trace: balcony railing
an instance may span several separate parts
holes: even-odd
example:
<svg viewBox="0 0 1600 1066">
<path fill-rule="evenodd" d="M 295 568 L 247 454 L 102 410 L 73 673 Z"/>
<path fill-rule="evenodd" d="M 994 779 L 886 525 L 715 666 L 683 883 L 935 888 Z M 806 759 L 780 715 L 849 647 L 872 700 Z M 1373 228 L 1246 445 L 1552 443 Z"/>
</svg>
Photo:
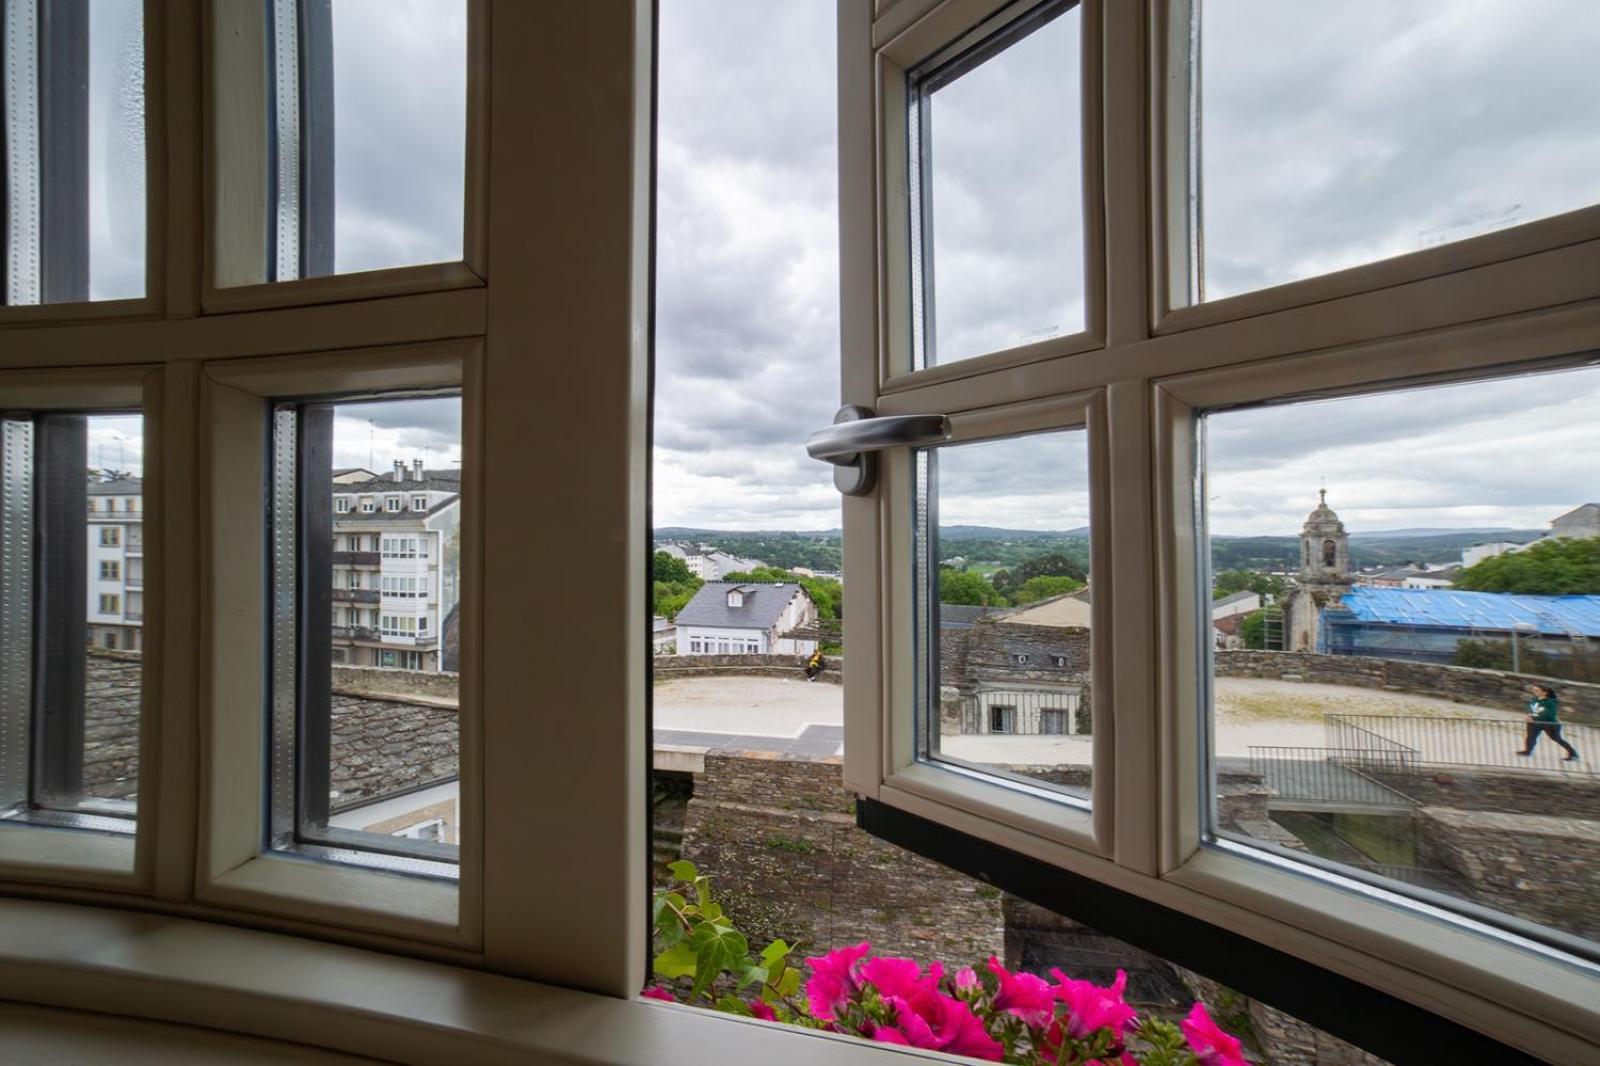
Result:
<svg viewBox="0 0 1600 1066">
<path fill-rule="evenodd" d="M 368 604 L 377 604 L 381 598 L 378 590 L 364 589 L 334 588 L 332 592 L 332 599 L 337 602 L 348 602 Z"/>
<path fill-rule="evenodd" d="M 141 590 L 144 584 L 142 577 L 128 577 L 125 582 L 125 587 L 129 590 Z"/>
<path fill-rule="evenodd" d="M 432 646 L 436 638 L 431 635 L 404 634 L 384 632 L 380 636 L 381 642 L 385 644 L 413 647 L 418 646 Z"/>
<path fill-rule="evenodd" d="M 141 621 L 143 616 L 143 609 L 130 609 L 124 611 L 123 616 L 125 620 L 134 621 Z"/>
<path fill-rule="evenodd" d="M 334 626 L 331 631 L 333 639 L 352 640 L 379 641 L 380 637 L 377 629 L 373 627 L 361 626 Z"/>
<path fill-rule="evenodd" d="M 381 557 L 379 552 L 373 551 L 333 551 L 332 556 L 332 565 L 367 566 L 377 567 L 381 565 Z"/>
</svg>

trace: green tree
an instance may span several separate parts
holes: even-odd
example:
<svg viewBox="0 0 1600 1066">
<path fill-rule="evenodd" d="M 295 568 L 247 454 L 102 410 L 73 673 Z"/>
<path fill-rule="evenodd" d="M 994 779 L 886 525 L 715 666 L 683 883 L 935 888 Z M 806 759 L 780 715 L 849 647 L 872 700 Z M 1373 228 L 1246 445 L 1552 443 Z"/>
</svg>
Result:
<svg viewBox="0 0 1600 1066">
<path fill-rule="evenodd" d="M 1022 588 L 1032 579 L 1040 577 L 1064 577 L 1072 579 L 1080 584 L 1086 582 L 1088 574 L 1085 566 L 1063 552 L 1050 551 L 1024 559 L 1014 566 L 995 571 L 993 575 L 994 587 L 1002 593 L 1009 595 Z"/>
<path fill-rule="evenodd" d="M 774 567 L 757 567 L 750 571 L 730 573 L 724 576 L 723 581 L 755 583 L 799 583 L 817 606 L 819 619 L 831 620 L 842 617 L 842 586 L 837 580 L 800 575 Z"/>
<path fill-rule="evenodd" d="M 1244 647 L 1248 649 L 1265 650 L 1265 610 L 1256 610 L 1245 615 L 1240 623 L 1239 634 Z"/>
<path fill-rule="evenodd" d="M 1591 595 L 1600 594 L 1600 537 L 1594 538 L 1552 538 L 1541 541 L 1525 550 L 1491 557 L 1463 570 L 1455 582 L 1457 588 L 1476 591 L 1549 595 L 1584 594 Z"/>
<path fill-rule="evenodd" d="M 1242 591 L 1250 591 L 1262 596 L 1281 596 L 1286 590 L 1286 585 L 1281 577 L 1241 568 L 1223 570 L 1215 574 L 1213 581 L 1213 598 L 1218 599 Z"/>
<path fill-rule="evenodd" d="M 1083 583 L 1071 577 L 1063 576 L 1036 576 L 1029 579 L 1008 596 L 1012 602 L 1019 605 L 1046 599 L 1075 591 L 1083 587 Z"/>
<path fill-rule="evenodd" d="M 675 584 L 689 584 L 698 582 L 684 560 L 678 558 L 665 551 L 656 551 L 653 556 L 652 573 L 654 581 Z"/>
<path fill-rule="evenodd" d="M 985 605 L 993 607 L 1007 606 L 1007 601 L 986 578 L 974 571 L 958 571 L 948 568 L 941 568 L 939 572 L 940 602 L 948 604 L 975 605 Z"/>
</svg>

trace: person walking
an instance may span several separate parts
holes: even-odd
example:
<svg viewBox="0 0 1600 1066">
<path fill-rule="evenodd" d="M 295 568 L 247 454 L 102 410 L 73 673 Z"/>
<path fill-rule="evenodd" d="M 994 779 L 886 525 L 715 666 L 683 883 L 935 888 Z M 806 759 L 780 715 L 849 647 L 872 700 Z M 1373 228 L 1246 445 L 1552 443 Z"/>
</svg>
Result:
<svg viewBox="0 0 1600 1066">
<path fill-rule="evenodd" d="M 1528 718 L 1524 748 L 1516 754 L 1530 757 L 1541 735 L 1547 734 L 1567 752 L 1566 761 L 1575 761 L 1580 758 L 1576 749 L 1563 738 L 1559 715 L 1559 701 L 1557 691 L 1546 685 L 1535 683 L 1529 687 L 1533 698 L 1528 701 Z"/>
</svg>

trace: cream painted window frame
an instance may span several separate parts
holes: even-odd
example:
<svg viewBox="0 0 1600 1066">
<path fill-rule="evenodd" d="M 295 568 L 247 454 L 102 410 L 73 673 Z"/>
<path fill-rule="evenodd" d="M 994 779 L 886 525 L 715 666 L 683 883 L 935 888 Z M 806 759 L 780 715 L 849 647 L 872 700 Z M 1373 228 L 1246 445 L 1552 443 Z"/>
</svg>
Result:
<svg viewBox="0 0 1600 1066">
<path fill-rule="evenodd" d="M 1164 0 L 1104 5 L 1101 15 L 1105 345 L 1021 362 L 1002 352 L 922 373 L 889 375 L 909 275 L 892 220 L 906 209 L 897 183 L 901 101 L 885 78 L 919 61 L 905 43 L 936 51 L 996 7 L 959 0 L 894 0 L 871 11 L 845 0 L 839 3 L 842 400 L 886 415 L 1000 410 L 1090 393 L 1103 396 L 1109 489 L 1103 533 L 1118 549 L 1107 567 L 1096 567 L 1097 600 L 1114 600 L 1116 612 L 1097 632 L 1109 635 L 1110 685 L 1096 685 L 1096 712 L 1113 720 L 1109 760 L 1097 754 L 1095 814 L 1110 818 L 1092 849 L 949 788 L 936 798 L 899 787 L 895 737 L 907 735 L 913 709 L 895 693 L 909 669 L 910 637 L 904 622 L 909 515 L 900 501 L 910 462 L 903 450 L 883 454 L 884 481 L 874 498 L 844 498 L 845 558 L 853 602 L 844 622 L 851 656 L 845 679 L 846 782 L 862 795 L 1266 943 L 1553 1061 L 1580 1062 L 1600 1038 L 1600 976 L 1537 945 L 1482 930 L 1395 894 L 1227 847 L 1202 846 L 1197 754 L 1198 615 L 1189 409 L 1229 382 L 1240 400 L 1304 392 L 1313 366 L 1382 384 L 1600 349 L 1600 242 L 1588 230 L 1600 207 L 1266 292 L 1176 311 L 1164 307 L 1168 217 L 1163 159 L 1164 53 L 1172 7 Z M 1112 803 L 1100 804 L 1101 776 L 1111 777 Z"/>
<path fill-rule="evenodd" d="M 203 74 L 203 143 L 205 240 L 200 277 L 200 303 L 206 312 L 253 310 L 485 287 L 489 275 L 487 226 L 489 49 L 491 0 L 466 0 L 467 20 L 465 156 L 462 257 L 459 261 L 411 265 L 274 282 L 218 283 L 224 273 L 247 277 L 265 260 L 266 232 L 274 223 L 268 198 L 266 90 L 269 60 L 263 4 L 273 0 L 197 0 L 204 5 L 203 39 L 209 43 Z"/>
<path fill-rule="evenodd" d="M 160 719 L 154 709 L 162 704 L 164 683 L 162 628 L 164 613 L 160 576 L 164 565 L 161 371 L 145 365 L 110 369 L 90 368 L 53 371 L 0 370 L 0 406 L 29 412 L 139 409 L 144 419 L 145 474 L 142 485 L 150 504 L 145 508 L 147 593 L 144 624 L 148 636 L 142 655 L 139 727 L 140 786 L 134 833 L 107 834 L 73 830 L 49 830 L 23 823 L 0 825 L 0 884 L 18 885 L 36 882 L 119 891 L 148 891 L 152 883 L 156 825 L 162 800 Z"/>
<path fill-rule="evenodd" d="M 473 340 L 212 363 L 204 368 L 200 395 L 205 436 L 203 484 L 210 507 L 202 509 L 201 542 L 207 565 L 202 584 L 202 631 L 209 634 L 201 727 L 201 800 L 194 891 L 196 899 L 214 905 L 266 911 L 454 948 L 480 951 L 483 829 L 480 678 L 474 656 L 463 661 L 458 719 L 461 823 L 459 882 L 443 882 L 349 864 L 313 862 L 265 849 L 264 779 L 268 764 L 264 724 L 270 608 L 263 581 L 271 557 L 261 487 L 267 483 L 267 434 L 274 400 L 450 387 L 463 391 L 463 565 L 464 577 L 463 644 L 477 641 L 481 580 L 476 537 L 483 509 L 476 471 L 480 470 L 482 346 Z"/>
</svg>

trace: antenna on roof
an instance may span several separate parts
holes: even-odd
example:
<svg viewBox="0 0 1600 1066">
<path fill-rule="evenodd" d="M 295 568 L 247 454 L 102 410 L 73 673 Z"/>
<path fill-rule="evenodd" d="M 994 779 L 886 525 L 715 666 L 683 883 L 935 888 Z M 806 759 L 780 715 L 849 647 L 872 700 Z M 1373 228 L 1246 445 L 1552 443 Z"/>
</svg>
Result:
<svg viewBox="0 0 1600 1066">
<path fill-rule="evenodd" d="M 375 472 L 375 452 L 374 448 L 375 434 L 375 422 L 369 418 L 369 472 Z"/>
</svg>

